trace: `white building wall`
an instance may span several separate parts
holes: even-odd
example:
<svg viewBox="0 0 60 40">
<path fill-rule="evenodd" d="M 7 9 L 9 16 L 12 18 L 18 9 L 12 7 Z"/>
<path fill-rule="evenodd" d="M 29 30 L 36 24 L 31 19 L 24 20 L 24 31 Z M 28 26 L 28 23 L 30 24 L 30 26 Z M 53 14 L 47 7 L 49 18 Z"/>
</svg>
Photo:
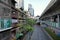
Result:
<svg viewBox="0 0 60 40">
<path fill-rule="evenodd" d="M 21 6 L 24 10 L 24 0 L 15 0 L 17 1 L 16 8 L 21 8 Z"/>
</svg>

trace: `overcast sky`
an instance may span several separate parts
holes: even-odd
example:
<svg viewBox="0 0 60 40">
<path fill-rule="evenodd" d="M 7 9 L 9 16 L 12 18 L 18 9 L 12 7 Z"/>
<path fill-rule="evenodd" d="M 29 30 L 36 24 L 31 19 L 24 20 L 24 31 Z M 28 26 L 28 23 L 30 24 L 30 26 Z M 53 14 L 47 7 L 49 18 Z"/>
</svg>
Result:
<svg viewBox="0 0 60 40">
<path fill-rule="evenodd" d="M 43 10 L 44 10 L 51 0 L 24 0 L 24 7 L 26 11 L 28 8 L 28 4 L 32 4 L 32 8 L 33 7 L 35 12 L 34 13 L 35 16 L 40 15 L 42 14 Z"/>
</svg>

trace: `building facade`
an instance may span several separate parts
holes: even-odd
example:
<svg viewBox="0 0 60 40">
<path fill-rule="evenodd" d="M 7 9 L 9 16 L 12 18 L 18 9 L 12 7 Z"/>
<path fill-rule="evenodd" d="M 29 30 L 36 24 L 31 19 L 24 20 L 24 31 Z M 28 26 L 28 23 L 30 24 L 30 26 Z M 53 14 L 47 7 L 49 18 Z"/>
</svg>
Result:
<svg viewBox="0 0 60 40">
<path fill-rule="evenodd" d="M 20 8 L 24 9 L 24 0 L 17 0 L 19 1 L 15 0 L 19 3 L 16 4 L 16 8 Z"/>
<path fill-rule="evenodd" d="M 21 28 L 21 27 L 16 24 L 22 24 L 22 25 L 26 24 L 26 16 L 24 10 L 22 10 L 23 8 L 20 9 L 19 7 L 19 9 L 15 7 L 15 4 L 18 3 L 14 0 L 0 0 L 0 40 L 16 40 L 20 37 L 21 31 L 20 32 Z M 24 3 L 23 2 L 23 4 L 24 4 Z"/>
<path fill-rule="evenodd" d="M 18 30 L 16 30 L 20 28 L 16 27 L 16 23 L 18 22 L 18 12 L 20 15 L 20 11 L 15 8 L 15 5 L 16 1 L 14 0 L 0 0 L 0 40 L 16 40 L 17 38 L 17 36 L 16 36 L 18 33 L 17 34 Z"/>
</svg>

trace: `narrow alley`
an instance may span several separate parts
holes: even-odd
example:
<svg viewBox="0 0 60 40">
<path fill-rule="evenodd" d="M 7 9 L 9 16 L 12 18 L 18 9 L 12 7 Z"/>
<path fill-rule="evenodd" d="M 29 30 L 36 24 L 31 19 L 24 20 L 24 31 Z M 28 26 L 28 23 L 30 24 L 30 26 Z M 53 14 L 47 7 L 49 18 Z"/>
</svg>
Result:
<svg viewBox="0 0 60 40">
<path fill-rule="evenodd" d="M 60 40 L 60 0 L 0 0 L 0 40 Z"/>
<path fill-rule="evenodd" d="M 34 31 L 32 35 L 31 40 L 51 40 L 44 32 L 42 28 L 38 25 L 35 25 L 34 27 Z"/>
</svg>

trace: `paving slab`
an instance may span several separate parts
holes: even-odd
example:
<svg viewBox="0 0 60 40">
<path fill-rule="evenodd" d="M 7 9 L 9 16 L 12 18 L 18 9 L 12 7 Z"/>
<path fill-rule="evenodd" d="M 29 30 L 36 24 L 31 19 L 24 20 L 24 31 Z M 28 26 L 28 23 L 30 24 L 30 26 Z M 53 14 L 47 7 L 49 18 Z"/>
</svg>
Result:
<svg viewBox="0 0 60 40">
<path fill-rule="evenodd" d="M 35 25 L 34 27 L 34 31 L 31 37 L 31 40 L 51 40 L 44 32 L 40 26 L 39 25 Z"/>
</svg>

